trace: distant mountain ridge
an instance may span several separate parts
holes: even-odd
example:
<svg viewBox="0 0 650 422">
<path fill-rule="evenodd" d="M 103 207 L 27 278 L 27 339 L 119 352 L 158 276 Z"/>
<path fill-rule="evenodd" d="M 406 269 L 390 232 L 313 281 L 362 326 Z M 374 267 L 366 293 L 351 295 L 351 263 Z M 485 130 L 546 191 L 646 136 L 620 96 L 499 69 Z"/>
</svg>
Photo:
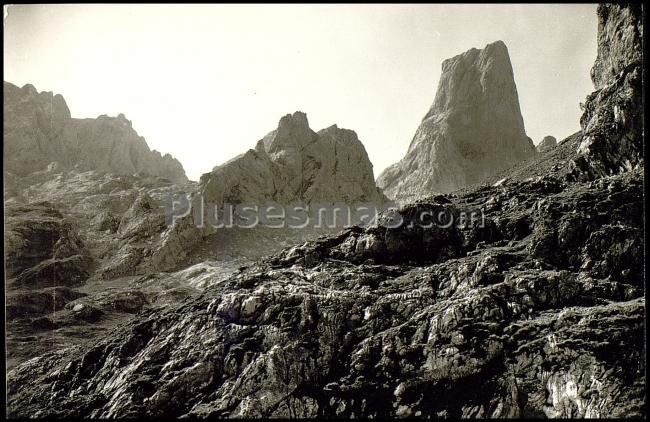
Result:
<svg viewBox="0 0 650 422">
<path fill-rule="evenodd" d="M 102 115 L 94 119 L 81 119 L 73 118 L 63 96 L 49 92 L 39 92 L 30 83 L 21 88 L 5 81 L 4 86 L 3 116 L 4 120 L 4 169 L 18 175 L 23 175 L 43 169 L 52 162 L 57 162 L 67 168 L 72 168 L 129 175 L 139 173 L 163 177 L 175 182 L 184 182 L 188 180 L 180 162 L 168 154 L 163 155 L 155 150 L 150 150 L 144 138 L 138 135 L 131 123 L 123 114 L 113 117 Z"/>
</svg>

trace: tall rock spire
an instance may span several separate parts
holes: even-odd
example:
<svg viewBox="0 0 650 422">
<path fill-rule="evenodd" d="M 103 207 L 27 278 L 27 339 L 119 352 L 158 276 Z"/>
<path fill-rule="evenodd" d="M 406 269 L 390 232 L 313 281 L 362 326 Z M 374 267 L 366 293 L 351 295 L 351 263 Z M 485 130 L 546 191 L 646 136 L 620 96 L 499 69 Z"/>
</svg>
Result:
<svg viewBox="0 0 650 422">
<path fill-rule="evenodd" d="M 535 154 L 535 148 L 531 140 L 526 136 L 511 64 L 507 48 L 502 41 L 495 41 L 481 50 L 473 49 L 442 62 L 442 73 L 433 105 L 424 117 L 403 159 L 385 170 L 378 179 L 378 184 L 389 197 L 402 201 L 434 193 L 446 193 L 480 181 L 485 177 L 495 173 Z"/>
</svg>

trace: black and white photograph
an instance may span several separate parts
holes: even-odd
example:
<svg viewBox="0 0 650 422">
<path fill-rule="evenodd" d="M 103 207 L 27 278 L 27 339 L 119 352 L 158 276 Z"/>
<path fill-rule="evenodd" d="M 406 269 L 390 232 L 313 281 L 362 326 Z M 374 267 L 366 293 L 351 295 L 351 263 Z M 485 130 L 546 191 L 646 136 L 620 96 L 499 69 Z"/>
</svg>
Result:
<svg viewBox="0 0 650 422">
<path fill-rule="evenodd" d="M 641 3 L 505 4 L 454 3 L 446 4 L 80 4 L 3 4 L 3 157 L 5 418 L 109 419 L 176 418 L 219 419 L 646 418 L 646 382 L 644 91 L 644 7 Z"/>
</svg>

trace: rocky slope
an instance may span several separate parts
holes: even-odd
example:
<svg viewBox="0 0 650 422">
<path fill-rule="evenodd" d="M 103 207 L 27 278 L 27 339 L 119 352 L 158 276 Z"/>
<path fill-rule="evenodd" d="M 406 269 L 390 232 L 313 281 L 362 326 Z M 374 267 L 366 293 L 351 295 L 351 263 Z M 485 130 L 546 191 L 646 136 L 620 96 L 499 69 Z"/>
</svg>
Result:
<svg viewBox="0 0 650 422">
<path fill-rule="evenodd" d="M 553 148 L 544 152 L 540 152 L 533 157 L 522 161 L 510 167 L 491 176 L 484 178 L 481 183 L 456 191 L 453 195 L 462 195 L 463 193 L 470 192 L 478 188 L 513 182 L 531 181 L 538 177 L 548 176 L 552 176 L 559 179 L 565 179 L 574 159 L 578 157 L 577 149 L 582 139 L 582 132 L 579 131 L 562 140 Z"/>
<path fill-rule="evenodd" d="M 78 172 L 53 163 L 44 170 L 20 177 L 5 171 L 5 291 L 7 295 L 7 339 L 9 367 L 53 348 L 74 343 L 76 337 L 93 338 L 103 329 L 109 329 L 116 320 L 131 316 L 166 291 L 178 287 L 170 284 L 149 289 L 145 301 L 142 289 L 129 283 L 127 275 L 152 273 L 152 257 L 163 252 L 162 244 L 169 236 L 165 236 L 164 204 L 168 194 L 195 189 L 196 184 L 174 185 L 168 180 L 160 177 L 119 176 L 112 173 Z M 107 288 L 113 281 L 117 280 L 118 288 Z M 155 271 L 170 269 L 160 265 Z M 84 305 L 73 313 L 76 304 Z M 176 252 L 176 259 L 184 258 Z"/>
<path fill-rule="evenodd" d="M 4 169 L 12 173 L 22 176 L 43 169 L 52 162 L 57 162 L 64 167 L 81 171 L 91 170 L 126 175 L 140 173 L 167 178 L 174 182 L 183 182 L 187 181 L 182 165 L 168 154 L 162 155 L 157 151 L 151 151 L 143 137 L 139 136 L 132 127 L 131 122 L 121 114 L 116 118 L 103 115 L 95 119 L 73 119 L 64 98 L 51 92 L 39 92 L 30 84 L 21 88 L 4 81 L 3 125 L 4 141 Z"/>
<path fill-rule="evenodd" d="M 332 237 L 290 248 L 272 258 L 246 268 L 183 305 L 145 311 L 134 322 L 114 331 L 102 341 L 55 351 L 27 362 L 9 373 L 10 415 L 89 415 L 99 417 L 182 415 L 211 416 L 566 416 L 641 416 L 644 410 L 643 287 L 643 198 L 642 175 L 639 171 L 588 183 L 568 184 L 552 177 L 482 189 L 457 199 L 441 197 L 400 209 L 408 224 L 422 212 L 455 214 L 484 207 L 486 224 L 447 229 L 417 227 L 351 229 Z"/>
<path fill-rule="evenodd" d="M 117 324 L 136 317 L 137 313 L 148 307 L 167 306 L 199 293 L 206 286 L 216 284 L 243 265 L 295 242 L 302 242 L 319 234 L 306 231 L 270 229 L 242 230 L 224 230 L 208 236 L 192 225 L 179 224 L 170 228 L 165 221 L 165 205 L 170 194 L 198 192 L 197 183 L 173 184 L 163 178 L 128 176 L 73 171 L 52 164 L 47 170 L 22 177 L 7 178 L 9 192 L 5 192 L 5 280 L 7 331 L 7 356 L 9 368 L 54 349 L 66 347 L 100 337 Z"/>
<path fill-rule="evenodd" d="M 483 179 L 535 154 L 535 148 L 531 140 L 526 136 L 511 64 L 507 48 L 503 42 L 497 41 L 480 50 L 473 49 L 443 62 L 442 73 L 433 105 L 425 116 L 416 132 L 405 157 L 385 170 L 376 181 L 389 198 L 403 202 L 436 193 L 447 193 L 479 182 Z"/>
<path fill-rule="evenodd" d="M 194 182 L 172 183 L 169 179 L 144 174 L 122 175 L 112 172 L 86 171 L 53 162 L 43 169 L 26 174 L 16 174 L 5 170 L 4 202 L 6 214 L 5 231 L 6 291 L 8 295 L 8 325 L 9 363 L 11 367 L 52 348 L 75 344 L 75 338 L 94 338 L 120 321 L 130 318 L 145 307 L 174 302 L 200 291 L 199 286 L 212 284 L 244 264 L 295 242 L 301 242 L 332 230 L 327 229 L 301 230 L 256 228 L 247 230 L 231 229 L 210 234 L 196 227 L 191 217 L 179 220 L 172 226 L 168 225 L 165 212 L 169 198 L 174 195 L 197 196 L 202 188 Z M 321 154 L 323 148 L 330 148 L 322 155 L 332 162 L 314 161 L 324 172 L 313 171 L 309 192 L 305 197 L 336 199 L 379 197 L 365 151 L 353 132 L 332 127 L 315 136 L 320 144 L 306 148 L 307 154 Z M 276 141 L 290 139 L 281 124 L 278 137 L 274 131 L 269 137 Z M 352 196 L 328 196 L 322 192 L 328 189 L 335 195 L 343 189 Z M 274 154 L 280 156 L 290 149 L 286 145 L 276 148 Z M 366 196 L 363 190 L 369 181 L 375 191 Z M 285 168 L 270 160 L 272 171 Z M 350 172 L 360 170 L 366 170 L 358 179 Z M 340 183 L 338 189 L 329 184 L 333 181 Z M 279 199 L 276 195 L 258 199 Z"/>
<path fill-rule="evenodd" d="M 241 203 L 262 204 L 268 200 L 283 204 L 300 201 L 305 203 L 320 202 L 344 202 L 348 204 L 363 202 L 383 202 L 386 198 L 375 185 L 372 166 L 365 149 L 354 131 L 340 128 L 334 125 L 318 132 L 310 130 L 306 114 L 299 112 L 282 117 L 276 130 L 272 131 L 257 143 L 256 147 L 201 176 L 201 188 L 205 201 L 216 204 L 237 204 Z"/>
</svg>

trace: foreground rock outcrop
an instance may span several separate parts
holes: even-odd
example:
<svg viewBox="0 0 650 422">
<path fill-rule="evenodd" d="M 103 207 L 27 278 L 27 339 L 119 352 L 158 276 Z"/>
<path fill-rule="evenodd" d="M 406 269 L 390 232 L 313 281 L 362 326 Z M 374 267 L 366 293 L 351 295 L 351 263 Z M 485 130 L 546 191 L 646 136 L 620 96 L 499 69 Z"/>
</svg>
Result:
<svg viewBox="0 0 650 422">
<path fill-rule="evenodd" d="M 83 171 L 92 170 L 127 175 L 138 173 L 164 177 L 176 182 L 186 182 L 187 178 L 181 164 L 168 154 L 162 155 L 157 151 L 150 150 L 144 138 L 138 135 L 132 127 L 131 122 L 121 114 L 116 118 L 103 115 L 95 119 L 80 119 L 72 118 L 66 102 L 61 95 L 50 92 L 39 92 L 30 84 L 21 88 L 4 81 L 3 123 L 4 169 L 12 173 L 22 176 L 45 169 L 51 162 L 57 162 L 67 168 Z"/>
<path fill-rule="evenodd" d="M 310 130 L 306 114 L 300 112 L 282 117 L 276 130 L 272 131 L 257 143 L 256 147 L 201 176 L 201 188 L 205 201 L 214 204 L 237 204 L 241 203 L 260 204 L 269 201 L 285 204 L 298 201 L 306 203 L 319 202 L 344 202 L 350 204 L 361 202 L 381 202 L 387 199 L 375 185 L 372 166 L 364 147 L 353 130 L 339 128 L 335 125 L 317 132 Z"/>
<path fill-rule="evenodd" d="M 172 415 L 211 416 L 490 416 L 495 417 L 550 416 L 573 417 L 640 416 L 644 414 L 643 277 L 643 177 L 639 171 L 589 183 L 570 184 L 551 177 L 484 188 L 460 197 L 438 197 L 399 209 L 406 223 L 396 228 L 349 229 L 335 236 L 293 247 L 245 269 L 185 304 L 141 313 L 138 318 L 101 341 L 54 352 L 27 362 L 9 373 L 9 415 L 123 417 Z M 485 212 L 483 220 L 450 228 L 417 226 L 421 214 L 456 216 L 481 207 Z"/>
<path fill-rule="evenodd" d="M 26 205 L 10 204 L 5 207 L 5 268 L 9 279 L 15 277 L 15 284 L 31 287 L 67 285 L 71 286 L 80 284 L 90 276 L 92 265 L 92 260 L 73 223 L 48 202 L 36 203 Z"/>
<path fill-rule="evenodd" d="M 442 73 L 433 105 L 423 119 L 404 158 L 386 169 L 377 180 L 378 185 L 389 198 L 404 202 L 427 194 L 446 193 L 474 184 L 491 175 L 535 154 L 535 148 L 531 140 L 526 136 L 511 64 L 507 48 L 503 42 L 497 41 L 480 50 L 473 49 L 443 62 Z"/>
<path fill-rule="evenodd" d="M 591 76 L 596 90 L 587 97 L 580 122 L 584 135 L 578 150 L 580 155 L 573 164 L 572 177 L 582 180 L 589 180 L 600 176 L 614 174 L 634 168 L 643 162 L 643 62 L 643 13 L 641 4 L 603 4 L 598 7 L 598 55 L 591 72 Z"/>
</svg>

